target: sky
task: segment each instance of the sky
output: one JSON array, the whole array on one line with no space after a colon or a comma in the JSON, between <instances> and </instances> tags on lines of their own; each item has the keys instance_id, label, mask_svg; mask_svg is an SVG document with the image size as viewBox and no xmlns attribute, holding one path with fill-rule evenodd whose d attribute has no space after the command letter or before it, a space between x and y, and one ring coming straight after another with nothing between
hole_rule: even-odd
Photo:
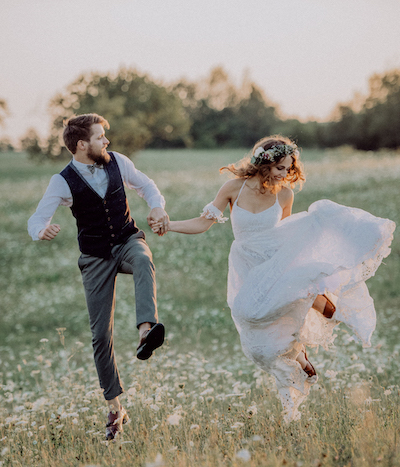
<instances>
[{"instance_id":1,"label":"sky","mask_svg":"<svg viewBox=\"0 0 400 467\"><path fill-rule=\"evenodd\" d=\"M262 88L267 98L278 106L285 116L295 116L301 119L327 119L338 103L348 101L357 93L367 93L369 76L400 67L400 0L117 0L0 0L0 98L7 102L10 113L0 131L0 139L8 135L14 143L33 126L42 136L47 135L50 125L48 106L49 100L83 73L94 71L102 73L117 72L120 67L135 68L138 72L147 74L153 79L168 84L183 78L194 80L205 78L215 66L222 66L234 82L239 86L245 75Z\"/></svg>"}]
</instances>

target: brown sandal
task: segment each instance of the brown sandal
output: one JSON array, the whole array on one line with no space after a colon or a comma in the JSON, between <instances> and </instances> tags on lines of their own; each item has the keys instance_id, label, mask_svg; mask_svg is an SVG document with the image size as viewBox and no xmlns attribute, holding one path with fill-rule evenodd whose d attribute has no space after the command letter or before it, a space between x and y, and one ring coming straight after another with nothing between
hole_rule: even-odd
<instances>
[{"instance_id":1,"label":"brown sandal","mask_svg":"<svg viewBox=\"0 0 400 467\"><path fill-rule=\"evenodd\" d=\"M310 377L315 376L317 375L316 371L314 367L310 362L307 357L307 355L306 351L304 351L304 355L307 362L307 364L303 369L304 372Z\"/></svg>"},{"instance_id":2,"label":"brown sandal","mask_svg":"<svg viewBox=\"0 0 400 467\"><path fill-rule=\"evenodd\" d=\"M322 295L326 300L326 302L323 313L322 313L324 317L328 318L326 319L331 319L336 310L336 308L332 301L327 297L328 296L324 294Z\"/></svg>"}]
</instances>

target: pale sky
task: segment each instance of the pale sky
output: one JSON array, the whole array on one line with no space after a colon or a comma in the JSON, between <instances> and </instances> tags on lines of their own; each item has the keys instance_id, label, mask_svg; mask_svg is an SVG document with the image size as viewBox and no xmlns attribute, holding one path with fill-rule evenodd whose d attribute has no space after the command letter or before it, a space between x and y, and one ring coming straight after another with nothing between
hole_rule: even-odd
<instances>
[{"instance_id":1,"label":"pale sky","mask_svg":"<svg viewBox=\"0 0 400 467\"><path fill-rule=\"evenodd\" d=\"M280 106L286 116L326 119L338 102L349 101L355 92L366 93L370 74L400 67L400 0L63 0L0 0L0 99L6 99L12 115L6 119L6 126L0 129L0 137L20 138L31 126L46 136L50 124L47 109L49 100L84 72L116 72L121 66L132 67L156 80L162 80L167 83L183 78L194 80L206 77L213 67L221 65L239 86L245 72L262 88L269 99Z\"/></svg>"}]
</instances>

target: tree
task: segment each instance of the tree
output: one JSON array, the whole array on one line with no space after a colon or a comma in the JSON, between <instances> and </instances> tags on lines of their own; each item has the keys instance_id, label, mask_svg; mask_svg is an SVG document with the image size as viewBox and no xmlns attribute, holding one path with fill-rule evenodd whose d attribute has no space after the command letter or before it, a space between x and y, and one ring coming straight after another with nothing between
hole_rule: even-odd
<instances>
[{"instance_id":1,"label":"tree","mask_svg":"<svg viewBox=\"0 0 400 467\"><path fill-rule=\"evenodd\" d=\"M343 144L349 144L360 150L377 150L381 148L400 148L400 70L396 69L380 74L374 74L369 80L369 94L362 99L358 96L348 103L338 105L335 112L334 119L327 127L325 133L325 142L330 146L335 146Z\"/></svg>"},{"instance_id":2,"label":"tree","mask_svg":"<svg viewBox=\"0 0 400 467\"><path fill-rule=\"evenodd\" d=\"M8 107L6 101L2 99L0 99L0 125L3 125L6 117L9 113Z\"/></svg>"},{"instance_id":3,"label":"tree","mask_svg":"<svg viewBox=\"0 0 400 467\"><path fill-rule=\"evenodd\" d=\"M373 149L382 147L391 148L395 148L400 147L400 69L395 69L382 74L376 74L371 77L369 81L369 95L366 100L361 115L367 141L365 145L367 149Z\"/></svg>"},{"instance_id":4,"label":"tree","mask_svg":"<svg viewBox=\"0 0 400 467\"><path fill-rule=\"evenodd\" d=\"M268 103L268 100L261 89L255 83L249 83L248 92L240 101L236 106L235 128L233 134L237 136L234 139L236 145L240 145L244 147L250 147L254 145L256 141L263 137L273 133L276 126L279 120L276 113L276 107Z\"/></svg>"},{"instance_id":5,"label":"tree","mask_svg":"<svg viewBox=\"0 0 400 467\"><path fill-rule=\"evenodd\" d=\"M20 139L21 148L27 152L29 158L38 162L40 162L46 159L46 151L45 151L38 135L35 129L31 128L27 132L24 137Z\"/></svg>"},{"instance_id":6,"label":"tree","mask_svg":"<svg viewBox=\"0 0 400 467\"><path fill-rule=\"evenodd\" d=\"M259 87L248 79L239 89L232 83L227 73L219 66L210 71L209 77L194 83L183 80L175 84L171 90L180 97L189 119L192 123L190 133L194 146L201 148L230 147L248 147L253 145L255 141L271 132L278 119L275 108L267 99Z\"/></svg>"},{"instance_id":7,"label":"tree","mask_svg":"<svg viewBox=\"0 0 400 467\"><path fill-rule=\"evenodd\" d=\"M121 69L116 75L91 73L82 75L68 87L65 92L59 94L51 100L50 107L53 122L50 135L43 149L49 158L59 157L66 152L61 140L63 121L75 114L92 113L97 113L105 117L109 121L111 129L106 133L111 142L110 147L129 155L150 145L154 141L176 142L181 143L188 140L190 125L182 105L181 100L163 86L153 82L147 75L140 75L134 70Z\"/></svg>"}]
</instances>

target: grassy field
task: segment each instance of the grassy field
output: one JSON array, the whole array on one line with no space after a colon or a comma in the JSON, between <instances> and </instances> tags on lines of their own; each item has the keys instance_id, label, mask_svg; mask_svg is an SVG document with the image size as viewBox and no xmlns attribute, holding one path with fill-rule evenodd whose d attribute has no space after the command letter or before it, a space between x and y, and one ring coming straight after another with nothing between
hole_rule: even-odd
<instances>
[{"instance_id":1,"label":"grassy field","mask_svg":"<svg viewBox=\"0 0 400 467\"><path fill-rule=\"evenodd\" d=\"M368 284L377 309L378 323L371 349L362 349L343 325L337 328L336 347L330 351L310 352L321 379L302 408L302 419L287 426L283 422L274 382L244 357L226 302L227 261L232 235L229 223L215 226L200 236L183 236L171 233L161 238L152 234L146 223L148 207L135 193L128 193L131 209L138 224L146 233L157 269L159 315L167 330L166 344L147 362L139 362L134 355L138 339L135 323L132 280L128 275L117 278L116 349L119 367L126 391L122 400L131 418L122 436L114 442L104 442L104 426L107 409L99 389L91 351L91 339L77 259L76 228L69 209L60 206L53 220L63 228L54 242L32 242L26 231L27 220L34 211L51 175L59 171L65 164L37 166L28 161L24 154L4 154L0 155L0 284L2 292L0 315L0 466L137 466L150 467L173 466L393 466L400 465L399 425L400 419L399 358L400 240L396 234L391 254ZM295 197L294 212L305 210L315 200L325 198L400 222L399 190L400 155L391 153L357 153L341 149L337 151L305 151L303 155L307 176L307 184ZM185 151L146 151L135 157L135 165L155 180L165 197L171 220L197 216L228 177L218 173L218 167L242 158L244 151Z\"/></svg>"}]
</instances>

